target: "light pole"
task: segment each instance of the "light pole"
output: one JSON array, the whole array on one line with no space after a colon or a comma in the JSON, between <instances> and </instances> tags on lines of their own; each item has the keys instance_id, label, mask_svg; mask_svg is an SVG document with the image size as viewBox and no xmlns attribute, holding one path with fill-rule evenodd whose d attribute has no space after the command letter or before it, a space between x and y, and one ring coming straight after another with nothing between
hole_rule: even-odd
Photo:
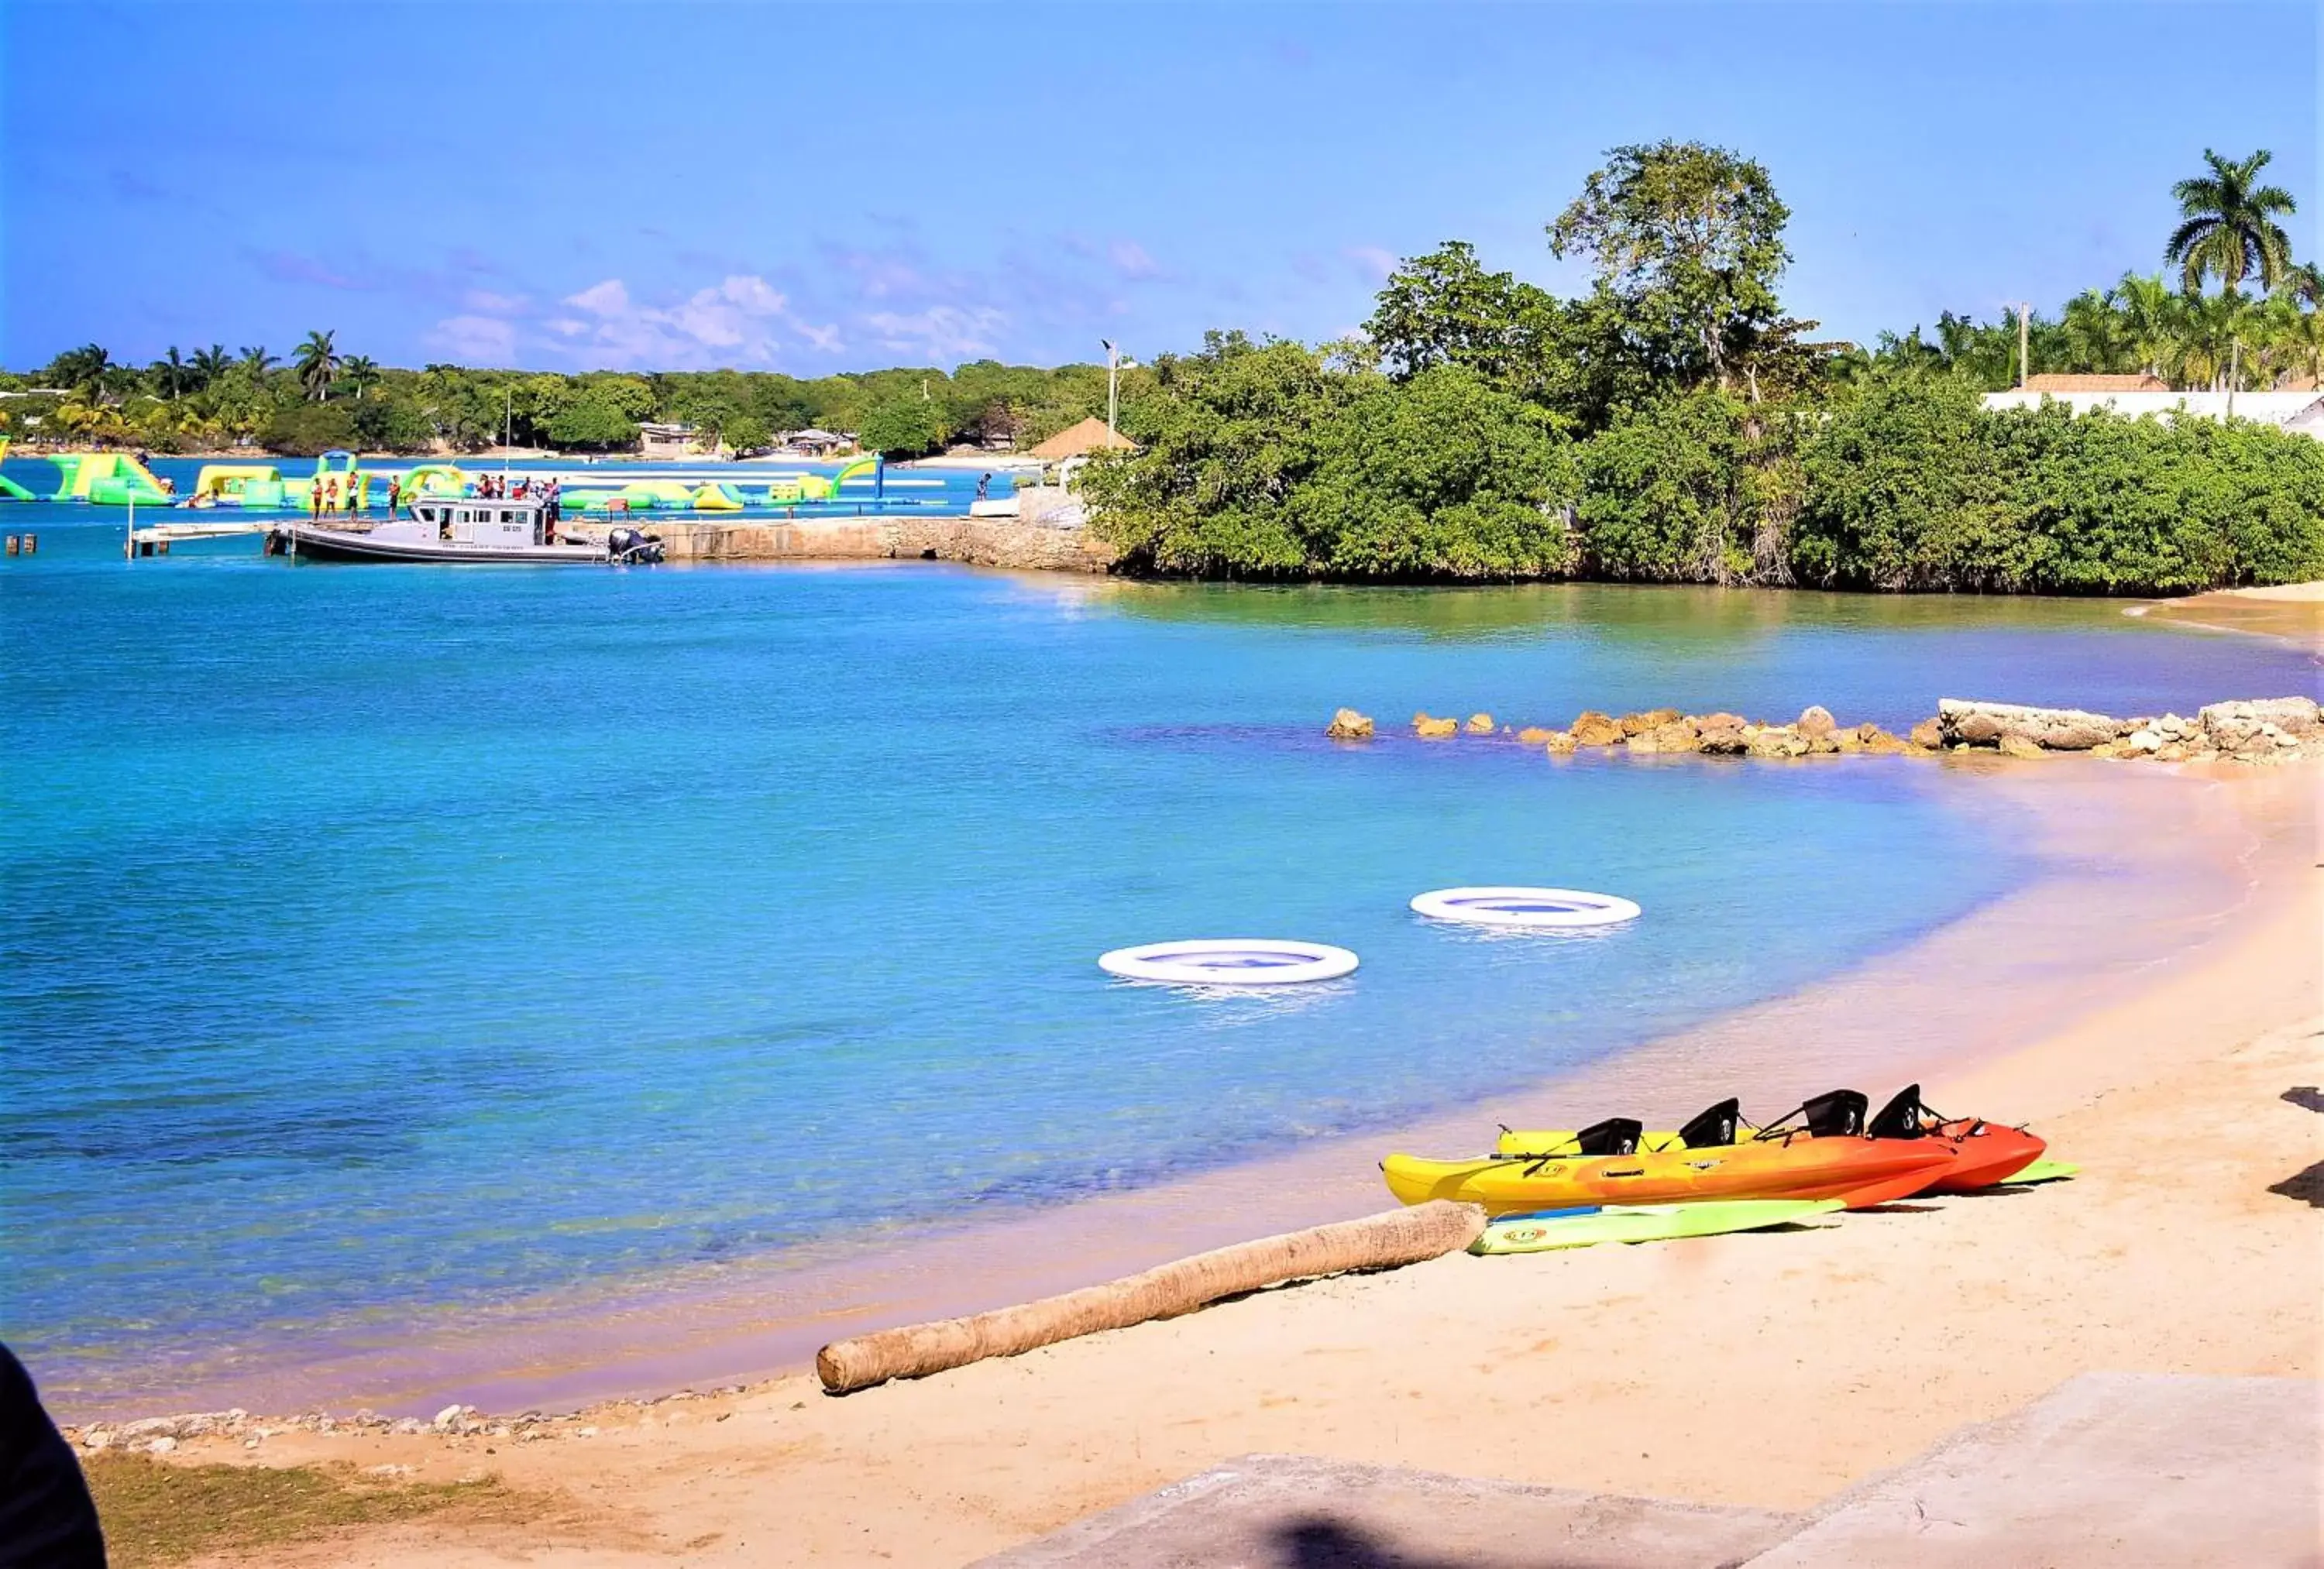
<instances>
[{"instance_id":1,"label":"light pole","mask_svg":"<svg viewBox=\"0 0 2324 1569\"><path fill-rule=\"evenodd\" d=\"M1115 433L1118 418L1118 372L1123 364L1136 362L1124 361L1116 344L1110 340L1100 340L1107 353L1108 372L1108 414L1107 426L1110 433Z\"/></svg>"}]
</instances>

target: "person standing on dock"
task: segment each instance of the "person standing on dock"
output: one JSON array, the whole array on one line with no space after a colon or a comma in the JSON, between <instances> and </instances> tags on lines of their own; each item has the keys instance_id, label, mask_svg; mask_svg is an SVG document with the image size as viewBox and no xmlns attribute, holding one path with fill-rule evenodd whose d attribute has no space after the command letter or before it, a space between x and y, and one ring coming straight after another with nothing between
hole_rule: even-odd
<instances>
[{"instance_id":1,"label":"person standing on dock","mask_svg":"<svg viewBox=\"0 0 2324 1569\"><path fill-rule=\"evenodd\" d=\"M310 518L314 525L318 527L321 519L323 504L323 489L319 475L310 482L309 494Z\"/></svg>"}]
</instances>

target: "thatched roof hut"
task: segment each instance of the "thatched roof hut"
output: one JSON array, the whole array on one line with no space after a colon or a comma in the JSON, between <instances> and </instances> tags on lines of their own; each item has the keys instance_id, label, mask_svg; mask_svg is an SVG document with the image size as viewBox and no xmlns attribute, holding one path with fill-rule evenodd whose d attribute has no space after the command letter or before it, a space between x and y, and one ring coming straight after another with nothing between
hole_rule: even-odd
<instances>
[{"instance_id":1,"label":"thatched roof hut","mask_svg":"<svg viewBox=\"0 0 2324 1569\"><path fill-rule=\"evenodd\" d=\"M1093 415L1051 436L1030 449L1030 455L1046 463L1056 462L1105 449L1137 450L1137 444L1111 428Z\"/></svg>"}]
</instances>

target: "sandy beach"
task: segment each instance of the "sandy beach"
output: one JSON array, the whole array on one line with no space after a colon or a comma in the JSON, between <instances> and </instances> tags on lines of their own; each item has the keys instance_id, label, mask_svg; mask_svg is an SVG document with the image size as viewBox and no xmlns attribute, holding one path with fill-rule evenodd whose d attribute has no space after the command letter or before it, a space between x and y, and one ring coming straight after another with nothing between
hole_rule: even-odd
<instances>
[{"instance_id":1,"label":"sandy beach","mask_svg":"<svg viewBox=\"0 0 2324 1569\"><path fill-rule=\"evenodd\" d=\"M493 1477L521 1506L444 1514L271 1552L269 1561L363 1564L966 1563L1241 1453L1292 1453L1704 1501L1797 1508L2089 1370L2316 1375L2324 1336L2324 1252L2310 1205L2271 1189L2324 1157L2324 1118L2282 1096L2322 1080L2314 769L2221 769L2206 777L2085 762L1989 763L1978 786L2052 839L2052 873L2032 888L1852 974L1665 1041L1531 1096L1350 1148L1310 1150L1272 1170L1277 1200L1195 1220L1246 1170L945 1241L916 1298L881 1304L885 1319L1079 1282L1257 1228L1256 1218L1322 1218L1381 1207L1368 1163L1391 1143L1448 1151L1481 1143L1494 1117L1597 1104L1620 1080L1662 1087L1646 1115L1690 1108L1704 1079L1732 1083L1757 1107L1860 1073L1868 1091L1915 1072L1937 1106L2034 1123L2083 1174L2071 1183L1849 1216L1812 1231L1498 1260L1458 1255L1392 1273L1312 1283L920 1381L832 1399L802 1372L678 1402L601 1405L541 1436L289 1433L184 1443L171 1461L390 1467L414 1482ZM746 1375L766 1342L733 1320L732 1302L667 1305L585 1336L634 1384L655 1372ZM992 1267L965 1293L926 1284L973 1244ZM468 1403L506 1413L523 1381L478 1379ZM546 1353L530 1386L556 1388Z\"/></svg>"}]
</instances>

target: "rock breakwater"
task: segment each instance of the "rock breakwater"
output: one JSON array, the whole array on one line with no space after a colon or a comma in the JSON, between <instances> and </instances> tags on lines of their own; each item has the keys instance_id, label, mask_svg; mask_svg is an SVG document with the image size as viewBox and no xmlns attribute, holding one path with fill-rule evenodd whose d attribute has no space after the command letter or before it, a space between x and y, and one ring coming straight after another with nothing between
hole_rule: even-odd
<instances>
[{"instance_id":1,"label":"rock breakwater","mask_svg":"<svg viewBox=\"0 0 2324 1569\"><path fill-rule=\"evenodd\" d=\"M1481 711L1462 721L1419 711L1413 719L1413 735L1433 742L1491 736L1564 757L1584 750L1781 759L1856 754L1927 757L1981 750L2026 759L2063 753L2126 760L2270 763L2324 756L2324 720L2312 698L2287 697L2226 702L2202 707L2191 719L2173 713L2121 718L2085 711L1957 699L1941 699L1938 712L1900 737L1872 722L1844 726L1827 708L1812 704L1790 721L1756 721L1725 711L1693 716L1667 707L1618 716L1586 709L1563 729L1529 725L1513 731ZM1370 717L1345 707L1336 712L1325 734L1338 740L1370 739L1376 731Z\"/></svg>"}]
</instances>

